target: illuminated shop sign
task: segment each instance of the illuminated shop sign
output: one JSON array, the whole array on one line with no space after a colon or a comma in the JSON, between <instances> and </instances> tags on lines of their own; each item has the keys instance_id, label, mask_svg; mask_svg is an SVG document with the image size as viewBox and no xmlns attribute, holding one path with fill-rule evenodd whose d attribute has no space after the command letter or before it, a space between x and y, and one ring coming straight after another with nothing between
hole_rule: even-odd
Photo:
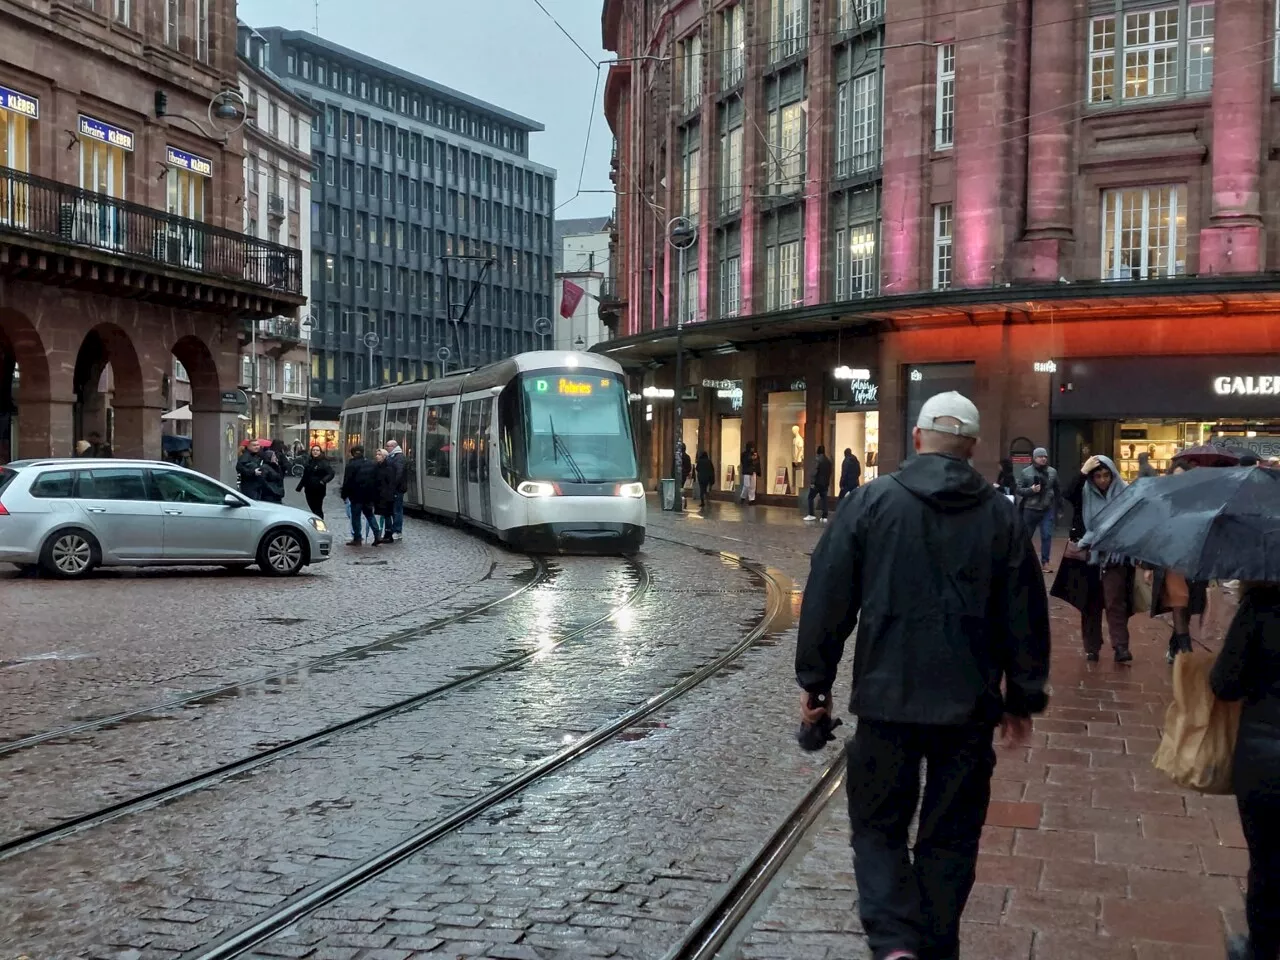
<instances>
[{"instance_id":1,"label":"illuminated shop sign","mask_svg":"<svg viewBox=\"0 0 1280 960\"><path fill-rule=\"evenodd\" d=\"M833 373L834 378L838 380L856 381L865 380L870 380L871 374L868 369L858 368L853 368L843 365L836 368Z\"/></svg>"},{"instance_id":2,"label":"illuminated shop sign","mask_svg":"<svg viewBox=\"0 0 1280 960\"><path fill-rule=\"evenodd\" d=\"M0 108L13 112L32 119L39 119L39 104L38 99L19 92L6 87L0 86Z\"/></svg>"},{"instance_id":3,"label":"illuminated shop sign","mask_svg":"<svg viewBox=\"0 0 1280 960\"><path fill-rule=\"evenodd\" d=\"M1045 373L1052 374L1057 372L1058 368L1056 362L1052 360L1046 361L1038 361L1033 363L1033 370L1037 373Z\"/></svg>"},{"instance_id":4,"label":"illuminated shop sign","mask_svg":"<svg viewBox=\"0 0 1280 960\"><path fill-rule=\"evenodd\" d=\"M643 393L643 397L651 399L670 399L675 397L675 391L671 388L661 388L649 386L644 388Z\"/></svg>"},{"instance_id":5,"label":"illuminated shop sign","mask_svg":"<svg viewBox=\"0 0 1280 960\"><path fill-rule=\"evenodd\" d=\"M1218 396L1271 396L1280 395L1280 376L1237 376L1233 377L1222 376L1214 379L1213 383L1214 391Z\"/></svg>"},{"instance_id":6,"label":"illuminated shop sign","mask_svg":"<svg viewBox=\"0 0 1280 960\"><path fill-rule=\"evenodd\" d=\"M134 151L134 134L127 130L84 115L78 115L78 130L79 134L93 140L115 146L130 152Z\"/></svg>"},{"instance_id":7,"label":"illuminated shop sign","mask_svg":"<svg viewBox=\"0 0 1280 960\"><path fill-rule=\"evenodd\" d=\"M213 177L213 164L211 160L178 149L171 146L166 146L166 158L169 165L180 168L205 177Z\"/></svg>"}]
</instances>

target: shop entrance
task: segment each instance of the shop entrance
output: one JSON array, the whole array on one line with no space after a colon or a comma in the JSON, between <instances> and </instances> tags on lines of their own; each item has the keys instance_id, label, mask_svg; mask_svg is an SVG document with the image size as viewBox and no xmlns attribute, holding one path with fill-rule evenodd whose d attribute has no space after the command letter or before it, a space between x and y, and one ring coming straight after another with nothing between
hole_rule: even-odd
<instances>
[{"instance_id":1,"label":"shop entrance","mask_svg":"<svg viewBox=\"0 0 1280 960\"><path fill-rule=\"evenodd\" d=\"M864 412L839 412L835 414L828 454L835 465L835 480L837 484L845 449L851 449L861 467L861 484L875 479L878 473L879 427L879 415L877 411Z\"/></svg>"},{"instance_id":2,"label":"shop entrance","mask_svg":"<svg viewBox=\"0 0 1280 960\"><path fill-rule=\"evenodd\" d=\"M720 422L720 446L717 467L720 477L720 490L727 492L735 491L739 478L738 474L742 449L741 418L735 417L721 417Z\"/></svg>"},{"instance_id":3,"label":"shop entrance","mask_svg":"<svg viewBox=\"0 0 1280 960\"><path fill-rule=\"evenodd\" d=\"M762 409L765 432L765 446L762 456L764 475L757 480L758 492L774 495L788 495L804 488L805 458L806 454L804 440L807 415L805 390L768 392Z\"/></svg>"}]
</instances>

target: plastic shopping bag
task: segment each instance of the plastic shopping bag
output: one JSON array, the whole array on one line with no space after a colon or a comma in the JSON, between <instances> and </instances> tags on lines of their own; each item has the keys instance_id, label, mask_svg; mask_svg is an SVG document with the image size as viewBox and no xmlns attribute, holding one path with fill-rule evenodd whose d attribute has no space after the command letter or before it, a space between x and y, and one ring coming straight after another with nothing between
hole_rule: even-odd
<instances>
[{"instance_id":1,"label":"plastic shopping bag","mask_svg":"<svg viewBox=\"0 0 1280 960\"><path fill-rule=\"evenodd\" d=\"M1223 702L1215 697L1210 686L1209 678L1215 658L1213 653L1195 652L1178 654L1173 667L1173 701L1167 708L1161 740L1152 764L1180 786L1207 794L1231 794L1232 762L1239 730L1241 706L1239 702Z\"/></svg>"}]
</instances>

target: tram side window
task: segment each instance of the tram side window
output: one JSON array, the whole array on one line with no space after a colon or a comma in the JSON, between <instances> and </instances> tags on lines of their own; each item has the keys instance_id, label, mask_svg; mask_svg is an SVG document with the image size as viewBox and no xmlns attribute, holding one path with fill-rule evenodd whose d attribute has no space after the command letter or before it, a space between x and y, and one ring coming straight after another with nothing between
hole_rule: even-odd
<instances>
[{"instance_id":1,"label":"tram side window","mask_svg":"<svg viewBox=\"0 0 1280 960\"><path fill-rule=\"evenodd\" d=\"M346 413L343 418L343 433L345 438L343 454L348 456L352 447L362 444L363 423L364 413L361 411L356 413Z\"/></svg>"},{"instance_id":2,"label":"tram side window","mask_svg":"<svg viewBox=\"0 0 1280 960\"><path fill-rule=\"evenodd\" d=\"M450 435L453 408L451 404L428 406L425 411L425 418L423 438L423 468L426 476L446 478L450 477L450 457L452 450Z\"/></svg>"},{"instance_id":3,"label":"tram side window","mask_svg":"<svg viewBox=\"0 0 1280 960\"><path fill-rule=\"evenodd\" d=\"M372 458L382 439L382 430L383 414L381 410L366 412L365 423L365 434L367 438L369 447L366 451L366 457Z\"/></svg>"}]
</instances>

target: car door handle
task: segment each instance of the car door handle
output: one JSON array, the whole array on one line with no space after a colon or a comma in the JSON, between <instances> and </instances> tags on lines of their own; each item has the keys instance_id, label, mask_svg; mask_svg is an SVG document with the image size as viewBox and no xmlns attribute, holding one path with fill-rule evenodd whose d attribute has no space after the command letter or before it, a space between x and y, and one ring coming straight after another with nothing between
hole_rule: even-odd
<instances>
[{"instance_id":1,"label":"car door handle","mask_svg":"<svg viewBox=\"0 0 1280 960\"><path fill-rule=\"evenodd\" d=\"M173 516L180 516L184 513L182 510L174 509L165 509L164 512L166 515Z\"/></svg>"},{"instance_id":2,"label":"car door handle","mask_svg":"<svg viewBox=\"0 0 1280 960\"><path fill-rule=\"evenodd\" d=\"M99 507L85 507L86 511L90 513L101 514L107 513L107 508Z\"/></svg>"}]
</instances>

